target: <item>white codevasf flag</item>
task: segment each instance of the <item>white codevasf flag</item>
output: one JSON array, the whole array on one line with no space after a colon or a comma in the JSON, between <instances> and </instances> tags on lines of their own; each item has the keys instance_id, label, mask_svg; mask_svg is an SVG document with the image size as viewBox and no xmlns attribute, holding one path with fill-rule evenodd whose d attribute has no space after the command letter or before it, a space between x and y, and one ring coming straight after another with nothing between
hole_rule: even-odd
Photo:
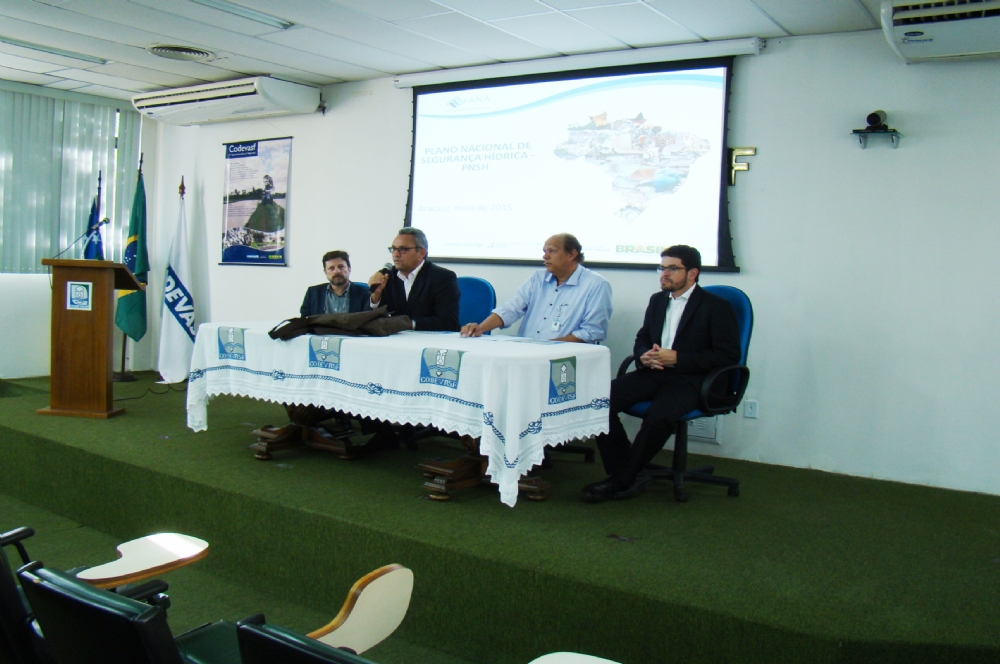
<instances>
[{"instance_id":1,"label":"white codevasf flag","mask_svg":"<svg viewBox=\"0 0 1000 664\"><path fill-rule=\"evenodd\" d=\"M164 286L158 365L162 377L166 383L177 383L188 379L196 332L194 302L190 290L191 280L184 200L182 194L180 204L180 213L177 231L171 247Z\"/></svg>"}]
</instances>

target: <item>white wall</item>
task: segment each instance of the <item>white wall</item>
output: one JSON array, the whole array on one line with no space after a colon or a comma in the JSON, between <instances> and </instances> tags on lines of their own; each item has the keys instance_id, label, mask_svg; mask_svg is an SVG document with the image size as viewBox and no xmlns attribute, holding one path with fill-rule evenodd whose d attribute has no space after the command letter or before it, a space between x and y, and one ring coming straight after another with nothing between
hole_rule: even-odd
<instances>
[{"instance_id":1,"label":"white wall","mask_svg":"<svg viewBox=\"0 0 1000 664\"><path fill-rule=\"evenodd\" d=\"M728 283L746 290L754 304L756 321L749 361L753 374L747 396L760 401L760 419L728 416L723 425L723 444L707 451L751 460L1000 494L999 454L993 432L1000 424L990 402L998 393L999 361L990 347L1000 323L992 277L999 232L995 219L1000 197L993 175L1000 129L993 116L1000 105L1000 61L905 65L893 55L878 30L864 33L771 40L762 55L737 59L730 115L730 146L757 146L758 152L729 193L739 275L705 275L702 283ZM407 191L412 122L411 94L383 80L327 88L328 114L188 128L159 127L150 208L151 292L159 292L167 249L177 217L176 184L184 173L188 187L188 217L195 255L195 292L200 320L278 319L295 315L306 286L322 281L320 257L329 248L349 249L357 281L386 261L385 249L403 219ZM223 183L223 142L294 135L289 206L288 268L219 266ZM609 345L615 365L629 350L648 297L657 287L655 272L605 270L616 294ZM875 109L887 110L890 124L905 134L898 151L874 139L863 152L850 133ZM455 272L485 276L504 299L529 274L529 268L457 265ZM150 303L154 342L159 301Z\"/></svg>"},{"instance_id":2,"label":"white wall","mask_svg":"<svg viewBox=\"0 0 1000 664\"><path fill-rule=\"evenodd\" d=\"M49 375L50 370L50 341L51 295L50 276L45 274L0 274L0 339L4 340L0 356L0 378L14 378Z\"/></svg>"}]
</instances>

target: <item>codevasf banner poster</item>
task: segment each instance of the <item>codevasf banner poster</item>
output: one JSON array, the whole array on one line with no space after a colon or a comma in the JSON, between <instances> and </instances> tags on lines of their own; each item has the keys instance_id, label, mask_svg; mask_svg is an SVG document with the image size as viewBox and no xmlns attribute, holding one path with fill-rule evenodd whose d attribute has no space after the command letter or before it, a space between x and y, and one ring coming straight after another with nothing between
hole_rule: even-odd
<instances>
[{"instance_id":1,"label":"codevasf banner poster","mask_svg":"<svg viewBox=\"0 0 1000 664\"><path fill-rule=\"evenodd\" d=\"M292 137L225 144L225 188L223 216L222 264L265 265L286 266L285 241L287 225L287 191Z\"/></svg>"}]
</instances>

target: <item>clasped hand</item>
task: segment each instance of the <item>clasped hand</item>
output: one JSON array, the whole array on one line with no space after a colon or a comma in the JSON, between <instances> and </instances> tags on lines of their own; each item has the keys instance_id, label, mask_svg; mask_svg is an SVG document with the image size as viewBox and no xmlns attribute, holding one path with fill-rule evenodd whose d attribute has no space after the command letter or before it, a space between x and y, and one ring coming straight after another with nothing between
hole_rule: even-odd
<instances>
[{"instance_id":1,"label":"clasped hand","mask_svg":"<svg viewBox=\"0 0 1000 664\"><path fill-rule=\"evenodd\" d=\"M658 370L662 370L667 367L672 367L676 365L677 359L677 355L676 351L669 349L662 349L655 343L651 349L639 357L640 362L645 366L651 369Z\"/></svg>"}]
</instances>

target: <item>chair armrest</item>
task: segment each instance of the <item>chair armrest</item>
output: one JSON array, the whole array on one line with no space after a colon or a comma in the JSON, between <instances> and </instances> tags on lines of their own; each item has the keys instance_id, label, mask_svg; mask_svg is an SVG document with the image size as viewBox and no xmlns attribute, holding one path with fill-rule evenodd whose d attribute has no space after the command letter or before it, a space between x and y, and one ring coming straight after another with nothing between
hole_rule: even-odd
<instances>
[{"instance_id":1,"label":"chair armrest","mask_svg":"<svg viewBox=\"0 0 1000 664\"><path fill-rule=\"evenodd\" d=\"M616 377L619 377L626 373L630 364L634 361L635 357L634 355L628 355L623 361L620 366L616 375Z\"/></svg>"},{"instance_id":2,"label":"chair armrest","mask_svg":"<svg viewBox=\"0 0 1000 664\"><path fill-rule=\"evenodd\" d=\"M750 373L748 368L744 365L731 365L714 370L707 375L702 384L699 400L701 410L710 414L723 414L735 411L742 398L748 383ZM734 379L738 381L735 389L730 388L722 398L711 394L713 385L723 376L727 376L731 386Z\"/></svg>"},{"instance_id":3,"label":"chair armrest","mask_svg":"<svg viewBox=\"0 0 1000 664\"><path fill-rule=\"evenodd\" d=\"M170 599L164 594L168 589L168 584L160 580L153 580L137 586L118 590L118 594L126 597L158 606L166 610L170 607Z\"/></svg>"},{"instance_id":4,"label":"chair armrest","mask_svg":"<svg viewBox=\"0 0 1000 664\"><path fill-rule=\"evenodd\" d=\"M20 527L0 535L0 546L4 546L13 545L18 552L22 560L22 563L26 565L31 561L22 543L23 540L33 536L35 532L31 527Z\"/></svg>"}]
</instances>

